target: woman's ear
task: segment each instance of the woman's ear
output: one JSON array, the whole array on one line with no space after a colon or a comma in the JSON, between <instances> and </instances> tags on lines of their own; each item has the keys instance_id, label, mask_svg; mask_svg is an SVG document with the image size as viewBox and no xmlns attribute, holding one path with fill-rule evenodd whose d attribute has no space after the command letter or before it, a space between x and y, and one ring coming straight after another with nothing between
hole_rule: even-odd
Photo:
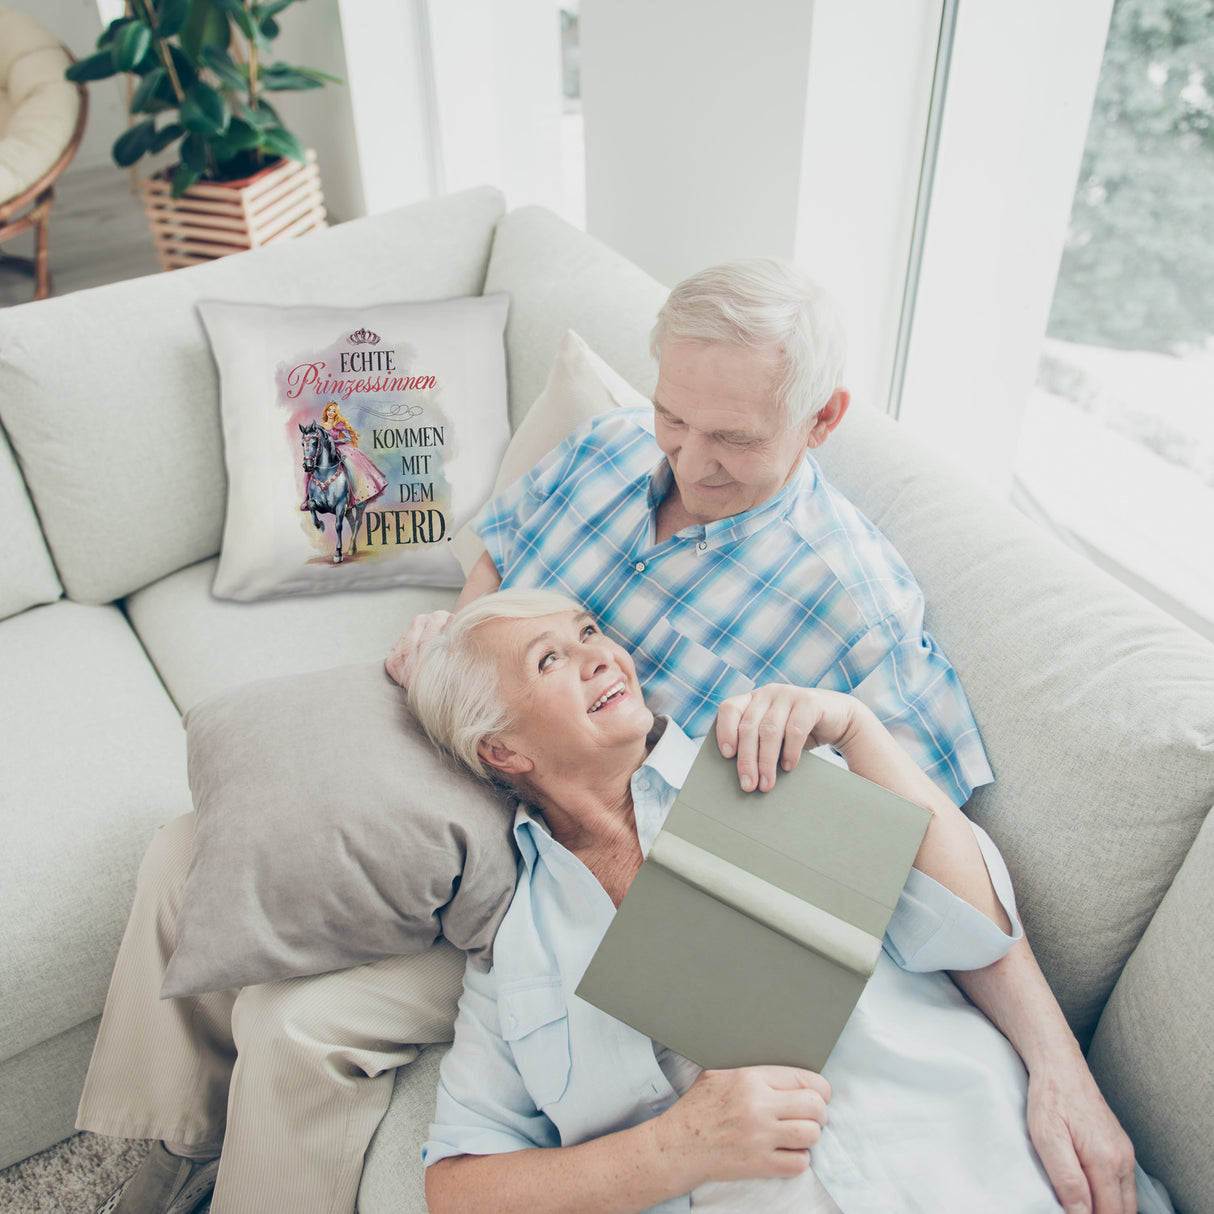
<instances>
[{"instance_id":1,"label":"woman's ear","mask_svg":"<svg viewBox=\"0 0 1214 1214\"><path fill-rule=\"evenodd\" d=\"M500 740L486 739L479 743L477 749L478 755L486 765L504 774L511 775L523 774L532 770L533 764L530 759L505 745Z\"/></svg>"}]
</instances>

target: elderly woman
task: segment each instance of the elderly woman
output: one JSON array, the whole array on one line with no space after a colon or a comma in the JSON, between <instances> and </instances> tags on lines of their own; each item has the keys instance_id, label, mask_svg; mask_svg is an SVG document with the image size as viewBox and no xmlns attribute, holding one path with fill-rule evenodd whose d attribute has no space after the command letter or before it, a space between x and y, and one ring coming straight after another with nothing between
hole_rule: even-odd
<instances>
[{"instance_id":1,"label":"elderly woman","mask_svg":"<svg viewBox=\"0 0 1214 1214\"><path fill-rule=\"evenodd\" d=\"M631 658L574 604L549 591L508 591L467 605L419 654L409 699L434 741L482 776L506 783L523 800L513 826L521 857L515 897L497 936L491 972L468 966L452 1050L444 1061L436 1115L424 1153L430 1210L559 1211L722 1210L741 1211L970 1211L991 1208L1024 1214L1061 1209L1025 1131L1025 1069L1009 1044L941 971L979 968L997 961L1020 934L1008 875L994 844L937 790L861 703L842 694L771 685L725 702L718 717L715 744L736 761L742 788L765 790L810 747L832 746L854 771L928 807L933 817L887 934L879 966L821 1075L781 1065L706 1072L576 997L573 991L663 822L699 748L673 723L646 709Z\"/></svg>"}]
</instances>

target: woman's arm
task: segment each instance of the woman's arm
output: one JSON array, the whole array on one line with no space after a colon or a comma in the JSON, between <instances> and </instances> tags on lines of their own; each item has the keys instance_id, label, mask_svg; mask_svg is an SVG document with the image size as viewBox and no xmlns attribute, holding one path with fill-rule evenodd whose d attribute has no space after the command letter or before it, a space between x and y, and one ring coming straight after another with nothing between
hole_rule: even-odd
<instances>
[{"instance_id":1,"label":"woman's arm","mask_svg":"<svg viewBox=\"0 0 1214 1214\"><path fill-rule=\"evenodd\" d=\"M830 744L844 756L851 771L929 809L933 817L914 861L915 866L987 916L1003 933L1012 933L1012 925L992 885L981 851L965 816L907 754L866 705L851 695L774 683L723 702L717 718L717 740L724 756L736 756L742 789L766 791L774 785L777 769L793 770L804 749Z\"/></svg>"},{"instance_id":2,"label":"woman's arm","mask_svg":"<svg viewBox=\"0 0 1214 1214\"><path fill-rule=\"evenodd\" d=\"M497 1214L567 1214L634 1214L709 1181L798 1175L809 1166L809 1149L820 1139L830 1087L818 1074L789 1067L763 1066L702 1073L685 1095L657 1118L576 1146L519 1150L495 1155L461 1155L440 1160L426 1170L426 1197L431 1214L492 1210Z\"/></svg>"}]
</instances>

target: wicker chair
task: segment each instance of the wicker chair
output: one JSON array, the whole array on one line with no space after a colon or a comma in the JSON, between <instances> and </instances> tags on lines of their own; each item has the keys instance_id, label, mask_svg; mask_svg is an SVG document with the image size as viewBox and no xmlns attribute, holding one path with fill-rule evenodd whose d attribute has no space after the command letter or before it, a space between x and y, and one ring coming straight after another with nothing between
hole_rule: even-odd
<instances>
[{"instance_id":1,"label":"wicker chair","mask_svg":"<svg viewBox=\"0 0 1214 1214\"><path fill-rule=\"evenodd\" d=\"M51 289L48 250L48 219L54 195L52 185L75 155L82 139L87 113L87 93L84 87L67 81L63 75L72 58L48 30L30 16L0 5L0 200L0 244L32 228L35 232L34 258L4 257L4 263L31 270L35 279L35 299L46 299Z\"/></svg>"}]
</instances>

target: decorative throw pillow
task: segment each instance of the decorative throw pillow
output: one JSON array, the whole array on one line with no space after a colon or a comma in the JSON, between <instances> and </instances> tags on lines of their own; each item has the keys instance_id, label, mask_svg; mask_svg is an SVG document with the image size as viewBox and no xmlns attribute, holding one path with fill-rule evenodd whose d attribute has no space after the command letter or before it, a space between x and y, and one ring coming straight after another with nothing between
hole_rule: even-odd
<instances>
[{"instance_id":1,"label":"decorative throw pillow","mask_svg":"<svg viewBox=\"0 0 1214 1214\"><path fill-rule=\"evenodd\" d=\"M219 369L228 494L221 554L212 590L217 597L246 601L271 596L403 585L458 586L463 581L450 544L455 533L487 499L509 437L503 334L509 297L502 295L344 309L202 302L198 306Z\"/></svg>"},{"instance_id":2,"label":"decorative throw pillow","mask_svg":"<svg viewBox=\"0 0 1214 1214\"><path fill-rule=\"evenodd\" d=\"M515 803L485 782L447 763L423 734L398 687L377 662L257 682L217 694L186 713L189 778L196 812L193 854L162 994L169 997L309 975L427 949L440 934L487 966L495 933L514 891L517 857L511 835Z\"/></svg>"},{"instance_id":3,"label":"decorative throw pillow","mask_svg":"<svg viewBox=\"0 0 1214 1214\"><path fill-rule=\"evenodd\" d=\"M527 472L574 430L593 417L616 408L652 404L616 372L573 330L568 330L562 340L544 389L524 417L507 448L490 497L496 496ZM452 547L466 576L486 549L470 526L465 526L456 536Z\"/></svg>"}]
</instances>

